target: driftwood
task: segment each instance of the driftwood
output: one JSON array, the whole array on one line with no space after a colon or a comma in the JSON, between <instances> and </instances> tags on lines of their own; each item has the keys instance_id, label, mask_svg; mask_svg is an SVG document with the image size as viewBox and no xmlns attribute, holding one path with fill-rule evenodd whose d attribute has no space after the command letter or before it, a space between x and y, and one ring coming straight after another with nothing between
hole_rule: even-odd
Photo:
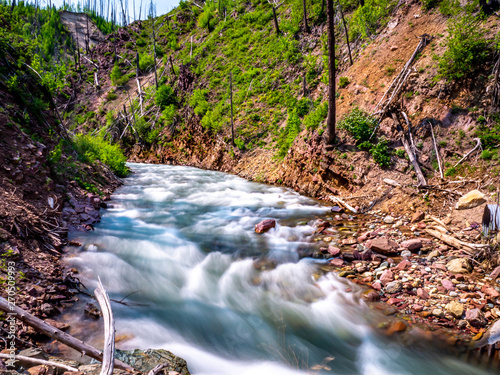
<instances>
[{"instance_id":1,"label":"driftwood","mask_svg":"<svg viewBox=\"0 0 500 375\"><path fill-rule=\"evenodd\" d=\"M96 288L94 293L102 311L104 323L104 331L105 339L104 337L103 360L100 375L112 375L114 367L115 339L115 326L109 297L104 288L99 277L98 287Z\"/></svg>"},{"instance_id":2,"label":"driftwood","mask_svg":"<svg viewBox=\"0 0 500 375\"><path fill-rule=\"evenodd\" d=\"M463 249L471 255L473 255L471 251L489 247L489 245L485 244L478 244L466 243L451 236L445 233L447 229L440 227L430 227L425 229L425 232L434 237L439 239L449 245L455 248L459 249Z\"/></svg>"},{"instance_id":3,"label":"driftwood","mask_svg":"<svg viewBox=\"0 0 500 375\"><path fill-rule=\"evenodd\" d=\"M383 182L388 185L395 187L399 187L402 185L396 181L391 179L386 178L382 180L384 181Z\"/></svg>"},{"instance_id":4,"label":"driftwood","mask_svg":"<svg viewBox=\"0 0 500 375\"><path fill-rule=\"evenodd\" d=\"M428 122L430 126L431 132L432 137L435 151L436 155L436 160L437 158L440 173L441 179L444 179L444 174L442 168L439 152L434 134L433 127L432 123L430 121Z\"/></svg>"},{"instance_id":5,"label":"driftwood","mask_svg":"<svg viewBox=\"0 0 500 375\"><path fill-rule=\"evenodd\" d=\"M63 369L67 371L77 372L79 370L75 368L61 363L49 361L41 359L23 356L21 355L15 355L14 358L17 361L21 361L34 364L37 365L44 365L51 366ZM9 359L13 357L9 354L6 354L0 353L0 358L5 359Z\"/></svg>"},{"instance_id":6,"label":"driftwood","mask_svg":"<svg viewBox=\"0 0 500 375\"><path fill-rule=\"evenodd\" d=\"M455 164L453 168L455 168L459 165L465 160L477 149L481 147L481 141L479 138L475 138L472 140L476 140L477 143L475 147L470 151L461 159Z\"/></svg>"},{"instance_id":7,"label":"driftwood","mask_svg":"<svg viewBox=\"0 0 500 375\"><path fill-rule=\"evenodd\" d=\"M156 366L151 370L148 373L148 375L156 375L163 369L167 367L168 367L169 364L168 363L164 363Z\"/></svg>"},{"instance_id":8,"label":"driftwood","mask_svg":"<svg viewBox=\"0 0 500 375\"><path fill-rule=\"evenodd\" d=\"M340 204L349 210L354 213L358 213L357 210L345 202L341 199L337 197L333 196L330 197L330 198L332 201Z\"/></svg>"},{"instance_id":9,"label":"driftwood","mask_svg":"<svg viewBox=\"0 0 500 375\"><path fill-rule=\"evenodd\" d=\"M398 118L394 112L392 112L392 117L396 124L397 128L402 134L401 140L404 146L405 150L409 157L409 159L414 168L417 175L418 186L426 186L427 184L426 180L415 156L406 138L405 132L403 130L400 122Z\"/></svg>"},{"instance_id":10,"label":"driftwood","mask_svg":"<svg viewBox=\"0 0 500 375\"><path fill-rule=\"evenodd\" d=\"M88 356L101 362L103 361L103 353L82 341L52 326L40 319L30 314L26 311L9 302L1 296L0 298L0 310L11 314L15 314L16 319L21 321L32 327L51 338L56 340L78 351L83 354ZM127 364L115 359L114 361L116 368L131 372L136 372L134 368Z\"/></svg>"}]
</instances>

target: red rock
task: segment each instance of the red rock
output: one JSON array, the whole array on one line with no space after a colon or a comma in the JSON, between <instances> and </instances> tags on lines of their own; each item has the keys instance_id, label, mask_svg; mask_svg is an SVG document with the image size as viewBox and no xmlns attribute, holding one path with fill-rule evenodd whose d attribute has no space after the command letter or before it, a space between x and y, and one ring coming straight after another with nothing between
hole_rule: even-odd
<instances>
[{"instance_id":1,"label":"red rock","mask_svg":"<svg viewBox=\"0 0 500 375\"><path fill-rule=\"evenodd\" d=\"M394 280L394 276L392 272L388 269L387 269L383 271L380 277L380 281L383 286Z\"/></svg>"},{"instance_id":2,"label":"red rock","mask_svg":"<svg viewBox=\"0 0 500 375\"><path fill-rule=\"evenodd\" d=\"M400 262L396 267L397 270L405 270L411 267L411 262L407 260L404 260Z\"/></svg>"},{"instance_id":3,"label":"red rock","mask_svg":"<svg viewBox=\"0 0 500 375\"><path fill-rule=\"evenodd\" d=\"M390 240L386 237L382 237L378 238L372 239L366 242L365 246L369 249L378 253L389 256L397 254L398 245L395 241Z\"/></svg>"},{"instance_id":4,"label":"red rock","mask_svg":"<svg viewBox=\"0 0 500 375\"><path fill-rule=\"evenodd\" d=\"M471 309L466 311L465 319L474 327L482 327L486 325L487 323L483 313L478 309Z\"/></svg>"},{"instance_id":5,"label":"red rock","mask_svg":"<svg viewBox=\"0 0 500 375\"><path fill-rule=\"evenodd\" d=\"M338 248L334 246L329 246L328 249L328 254L329 252L332 256L336 256L340 254L341 252L342 251Z\"/></svg>"},{"instance_id":6,"label":"red rock","mask_svg":"<svg viewBox=\"0 0 500 375\"><path fill-rule=\"evenodd\" d=\"M80 242L72 240L73 241L69 241L68 244L69 246L78 247L82 246L82 244Z\"/></svg>"},{"instance_id":7,"label":"red rock","mask_svg":"<svg viewBox=\"0 0 500 375\"><path fill-rule=\"evenodd\" d=\"M373 277L365 277L367 278L363 278L362 281L365 283L369 283L373 281Z\"/></svg>"},{"instance_id":8,"label":"red rock","mask_svg":"<svg viewBox=\"0 0 500 375\"><path fill-rule=\"evenodd\" d=\"M418 304L417 304L413 306L413 310L416 312L420 312L423 311L423 306Z\"/></svg>"},{"instance_id":9,"label":"red rock","mask_svg":"<svg viewBox=\"0 0 500 375\"><path fill-rule=\"evenodd\" d=\"M493 279L497 279L500 274L500 266L497 267L491 272L490 277Z\"/></svg>"},{"instance_id":10,"label":"red rock","mask_svg":"<svg viewBox=\"0 0 500 375\"><path fill-rule=\"evenodd\" d=\"M418 211L414 213L411 220L411 223L415 223L420 221L424 219L425 218L425 214L423 212L419 211Z\"/></svg>"},{"instance_id":11,"label":"red rock","mask_svg":"<svg viewBox=\"0 0 500 375\"><path fill-rule=\"evenodd\" d=\"M267 219L262 221L255 226L255 232L258 233L262 233L267 231L270 229L275 227L276 225L276 221L273 219Z\"/></svg>"},{"instance_id":12,"label":"red rock","mask_svg":"<svg viewBox=\"0 0 500 375\"><path fill-rule=\"evenodd\" d=\"M500 293L496 290L493 288L486 285L484 285L481 290L482 292L491 297L496 298L500 296Z\"/></svg>"},{"instance_id":13,"label":"red rock","mask_svg":"<svg viewBox=\"0 0 500 375\"><path fill-rule=\"evenodd\" d=\"M454 284L449 280L447 279L443 279L441 282L441 283L446 290L451 291L455 290Z\"/></svg>"},{"instance_id":14,"label":"red rock","mask_svg":"<svg viewBox=\"0 0 500 375\"><path fill-rule=\"evenodd\" d=\"M404 302L404 300L399 298L388 298L390 299L386 302L390 305L393 305L399 303Z\"/></svg>"},{"instance_id":15,"label":"red rock","mask_svg":"<svg viewBox=\"0 0 500 375\"><path fill-rule=\"evenodd\" d=\"M364 298L372 302L378 301L380 300L380 296L377 291L372 290L370 291L364 295Z\"/></svg>"},{"instance_id":16,"label":"red rock","mask_svg":"<svg viewBox=\"0 0 500 375\"><path fill-rule=\"evenodd\" d=\"M424 222L420 222L417 224L417 228L420 229L424 229L426 228L426 224Z\"/></svg>"},{"instance_id":17,"label":"red rock","mask_svg":"<svg viewBox=\"0 0 500 375\"><path fill-rule=\"evenodd\" d=\"M396 333L405 331L407 327L406 324L400 321L394 323L387 329L386 334L388 335L392 335Z\"/></svg>"},{"instance_id":18,"label":"red rock","mask_svg":"<svg viewBox=\"0 0 500 375\"><path fill-rule=\"evenodd\" d=\"M376 290L380 291L382 288L382 284L378 282L375 282L371 284L371 287Z\"/></svg>"},{"instance_id":19,"label":"red rock","mask_svg":"<svg viewBox=\"0 0 500 375\"><path fill-rule=\"evenodd\" d=\"M435 263L433 264L432 264L431 268L437 269L445 271L447 271L446 265L445 265L441 263Z\"/></svg>"},{"instance_id":20,"label":"red rock","mask_svg":"<svg viewBox=\"0 0 500 375\"><path fill-rule=\"evenodd\" d=\"M419 288L417 290L417 296L422 299L426 300L429 299L429 295L427 291L425 289Z\"/></svg>"},{"instance_id":21,"label":"red rock","mask_svg":"<svg viewBox=\"0 0 500 375\"><path fill-rule=\"evenodd\" d=\"M455 277L456 280L460 281L464 281L465 279L464 275L460 274L456 274Z\"/></svg>"},{"instance_id":22,"label":"red rock","mask_svg":"<svg viewBox=\"0 0 500 375\"><path fill-rule=\"evenodd\" d=\"M330 260L330 265L332 265L338 267L342 266L344 263L343 259L337 258L333 259Z\"/></svg>"},{"instance_id":23,"label":"red rock","mask_svg":"<svg viewBox=\"0 0 500 375\"><path fill-rule=\"evenodd\" d=\"M400 246L411 251L415 251L421 248L422 246L422 241L419 239L412 239L402 242Z\"/></svg>"}]
</instances>

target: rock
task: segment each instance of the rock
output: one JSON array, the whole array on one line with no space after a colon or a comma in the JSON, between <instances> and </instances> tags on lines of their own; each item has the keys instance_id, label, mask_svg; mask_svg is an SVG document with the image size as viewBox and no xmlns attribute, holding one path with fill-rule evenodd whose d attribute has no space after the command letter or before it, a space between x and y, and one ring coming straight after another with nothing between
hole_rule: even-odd
<instances>
[{"instance_id":1,"label":"rock","mask_svg":"<svg viewBox=\"0 0 500 375\"><path fill-rule=\"evenodd\" d=\"M446 264L446 268L449 272L462 274L470 272L472 270L472 266L469 260L465 258L457 258L450 261Z\"/></svg>"},{"instance_id":2,"label":"rock","mask_svg":"<svg viewBox=\"0 0 500 375\"><path fill-rule=\"evenodd\" d=\"M146 373L150 371L157 365L167 363L166 371L171 372L175 371L182 375L190 375L186 361L181 358L176 356L170 352L163 349L155 349L141 350L137 349L128 351L116 349L116 359L120 360L130 365L141 372Z\"/></svg>"},{"instance_id":3,"label":"rock","mask_svg":"<svg viewBox=\"0 0 500 375\"><path fill-rule=\"evenodd\" d=\"M344 260L339 258L334 258L336 259L331 259L330 261L330 265L338 267L342 266L344 264Z\"/></svg>"},{"instance_id":4,"label":"rock","mask_svg":"<svg viewBox=\"0 0 500 375\"><path fill-rule=\"evenodd\" d=\"M483 313L479 309L475 308L476 309L471 309L466 311L465 319L468 321L471 326L476 327L482 327L486 325L487 323L486 318L485 318Z\"/></svg>"},{"instance_id":5,"label":"rock","mask_svg":"<svg viewBox=\"0 0 500 375\"><path fill-rule=\"evenodd\" d=\"M411 267L411 262L405 259L406 260L401 261L396 267L397 270L405 270Z\"/></svg>"},{"instance_id":6,"label":"rock","mask_svg":"<svg viewBox=\"0 0 500 375\"><path fill-rule=\"evenodd\" d=\"M38 365L30 368L27 370L30 375L53 375L55 374L53 366L42 365Z\"/></svg>"},{"instance_id":7,"label":"rock","mask_svg":"<svg viewBox=\"0 0 500 375\"><path fill-rule=\"evenodd\" d=\"M432 315L438 317L442 317L443 315L443 311L441 309L437 308L432 310Z\"/></svg>"},{"instance_id":8,"label":"rock","mask_svg":"<svg viewBox=\"0 0 500 375\"><path fill-rule=\"evenodd\" d=\"M385 286L385 289L386 293L392 294L401 291L402 287L402 283L399 281L392 281Z\"/></svg>"},{"instance_id":9,"label":"rock","mask_svg":"<svg viewBox=\"0 0 500 375\"><path fill-rule=\"evenodd\" d=\"M382 285L384 286L388 284L390 282L394 280L394 276L392 272L388 269L386 269L386 270L382 272L382 274L379 279Z\"/></svg>"},{"instance_id":10,"label":"rock","mask_svg":"<svg viewBox=\"0 0 500 375\"><path fill-rule=\"evenodd\" d=\"M432 251L428 254L426 258L429 262L433 260L435 258L439 256L440 254L439 250L434 250Z\"/></svg>"},{"instance_id":11,"label":"rock","mask_svg":"<svg viewBox=\"0 0 500 375\"><path fill-rule=\"evenodd\" d=\"M263 233L276 226L276 221L273 219L266 219L255 225L255 232L258 233Z\"/></svg>"},{"instance_id":12,"label":"rock","mask_svg":"<svg viewBox=\"0 0 500 375\"><path fill-rule=\"evenodd\" d=\"M72 240L73 241L69 241L68 244L68 246L76 247L80 247L83 245L80 242Z\"/></svg>"},{"instance_id":13,"label":"rock","mask_svg":"<svg viewBox=\"0 0 500 375\"><path fill-rule=\"evenodd\" d=\"M33 285L28 287L27 286L26 292L30 295L34 297L37 297L42 295L45 291L45 289L44 288L37 285Z\"/></svg>"},{"instance_id":14,"label":"rock","mask_svg":"<svg viewBox=\"0 0 500 375\"><path fill-rule=\"evenodd\" d=\"M403 332L405 331L407 327L405 323L400 321L397 321L390 325L386 332L387 335L392 335L399 332Z\"/></svg>"},{"instance_id":15,"label":"rock","mask_svg":"<svg viewBox=\"0 0 500 375\"><path fill-rule=\"evenodd\" d=\"M364 294L364 298L371 302L379 301L380 299L380 297L379 293L373 290L369 290L368 292Z\"/></svg>"},{"instance_id":16,"label":"rock","mask_svg":"<svg viewBox=\"0 0 500 375\"><path fill-rule=\"evenodd\" d=\"M392 216L386 216L384 219L384 223L388 224L392 224L396 221L395 220Z\"/></svg>"},{"instance_id":17,"label":"rock","mask_svg":"<svg viewBox=\"0 0 500 375\"><path fill-rule=\"evenodd\" d=\"M366 242L366 247L378 253L389 256L398 254L398 245L395 241L390 240L386 237L381 237L379 238L371 239Z\"/></svg>"},{"instance_id":18,"label":"rock","mask_svg":"<svg viewBox=\"0 0 500 375\"><path fill-rule=\"evenodd\" d=\"M405 259L406 259L410 258L412 253L408 250L403 250L400 255Z\"/></svg>"},{"instance_id":19,"label":"rock","mask_svg":"<svg viewBox=\"0 0 500 375\"><path fill-rule=\"evenodd\" d=\"M488 296L494 298L496 298L500 296L500 293L496 290L493 288L486 285L484 285L480 290Z\"/></svg>"},{"instance_id":20,"label":"rock","mask_svg":"<svg viewBox=\"0 0 500 375\"><path fill-rule=\"evenodd\" d=\"M399 48L395 45L393 45L390 47L390 51L394 51L398 49Z\"/></svg>"},{"instance_id":21,"label":"rock","mask_svg":"<svg viewBox=\"0 0 500 375\"><path fill-rule=\"evenodd\" d=\"M451 291L455 290L454 284L449 280L448 279L444 279L440 281L442 282L441 283L444 288L446 288L446 290Z\"/></svg>"},{"instance_id":22,"label":"rock","mask_svg":"<svg viewBox=\"0 0 500 375\"><path fill-rule=\"evenodd\" d=\"M402 242L400 246L411 251L415 251L421 248L422 246L422 241L418 239L412 239Z\"/></svg>"},{"instance_id":23,"label":"rock","mask_svg":"<svg viewBox=\"0 0 500 375\"><path fill-rule=\"evenodd\" d=\"M379 291L382 289L382 284L378 280L374 282L371 285L372 288Z\"/></svg>"},{"instance_id":24,"label":"rock","mask_svg":"<svg viewBox=\"0 0 500 375\"><path fill-rule=\"evenodd\" d=\"M46 319L45 322L58 329L62 331L67 331L70 327L70 325L65 323L56 321L51 319Z\"/></svg>"},{"instance_id":25,"label":"rock","mask_svg":"<svg viewBox=\"0 0 500 375\"><path fill-rule=\"evenodd\" d=\"M328 248L327 252L333 256L338 256L341 252L342 251L338 248L334 246L332 246L330 245Z\"/></svg>"},{"instance_id":26,"label":"rock","mask_svg":"<svg viewBox=\"0 0 500 375\"><path fill-rule=\"evenodd\" d=\"M460 319L462 316L464 312L464 308L462 304L456 301L452 301L446 305L446 310L454 317L458 319Z\"/></svg>"},{"instance_id":27,"label":"rock","mask_svg":"<svg viewBox=\"0 0 500 375\"><path fill-rule=\"evenodd\" d=\"M491 273L490 276L493 280L497 279L500 274L500 266L496 267Z\"/></svg>"},{"instance_id":28,"label":"rock","mask_svg":"<svg viewBox=\"0 0 500 375\"><path fill-rule=\"evenodd\" d=\"M485 195L479 191L477 190L473 190L461 197L458 201L455 208L458 210L466 209L470 209L478 206L486 202Z\"/></svg>"},{"instance_id":29,"label":"rock","mask_svg":"<svg viewBox=\"0 0 500 375\"><path fill-rule=\"evenodd\" d=\"M331 212L338 213L343 213L344 211L344 209L338 206L334 206L331 208Z\"/></svg>"},{"instance_id":30,"label":"rock","mask_svg":"<svg viewBox=\"0 0 500 375\"><path fill-rule=\"evenodd\" d=\"M411 220L411 223L415 223L421 221L425 218L425 214L422 212L420 211L418 211L414 213Z\"/></svg>"},{"instance_id":31,"label":"rock","mask_svg":"<svg viewBox=\"0 0 500 375\"><path fill-rule=\"evenodd\" d=\"M93 319L99 319L100 315L101 317L101 312L97 309L95 305L90 303L87 303L84 308L84 315Z\"/></svg>"},{"instance_id":32,"label":"rock","mask_svg":"<svg viewBox=\"0 0 500 375\"><path fill-rule=\"evenodd\" d=\"M54 305L47 303L41 304L40 311L48 317L55 315L59 313L60 313L58 309L53 306Z\"/></svg>"},{"instance_id":33,"label":"rock","mask_svg":"<svg viewBox=\"0 0 500 375\"><path fill-rule=\"evenodd\" d=\"M429 295L427 291L426 290L422 288L418 288L417 291L417 296L422 299L425 300L429 299Z\"/></svg>"}]
</instances>

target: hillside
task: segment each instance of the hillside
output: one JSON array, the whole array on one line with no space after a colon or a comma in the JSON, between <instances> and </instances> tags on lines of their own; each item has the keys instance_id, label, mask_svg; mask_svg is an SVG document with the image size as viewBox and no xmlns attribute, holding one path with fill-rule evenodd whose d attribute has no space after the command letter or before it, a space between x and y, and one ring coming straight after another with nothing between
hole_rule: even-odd
<instances>
[{"instance_id":1,"label":"hillside","mask_svg":"<svg viewBox=\"0 0 500 375\"><path fill-rule=\"evenodd\" d=\"M207 4L204 10L184 2L169 14L156 19L157 67L161 89L155 95L150 21L139 21L109 36L90 53L95 65L85 62L88 72L97 70L99 87L94 87L89 78L73 109L73 126L79 131L99 131L114 141L120 141L133 160L187 164L234 172L251 179L290 186L303 193L318 197L338 192L374 196L383 178L391 178L403 184L413 184L414 175L402 151L400 136L386 112L374 139L387 138L390 161L381 169L368 152L361 150L348 132L339 128L340 142L331 150L324 150L321 141L327 110L326 98L327 82L325 16L318 5L310 4L308 11L310 34L304 30L299 3L283 4L278 10L281 35L277 38L268 2L241 3L219 14L214 5ZM342 23L337 16L336 32L338 72L337 122L357 107L371 114L390 85L414 52L423 35L428 35L428 43L413 62L407 80L390 105L408 115L414 134L419 160L431 185L443 183L440 179L428 122L433 122L440 155L449 181L467 173L469 181L489 170L491 179L479 179L481 187L495 191L497 150L489 137L498 126L486 92L496 57L494 40L499 30L494 14L475 23L483 30L487 53L479 64L462 78L452 79L444 77L439 65L448 43L448 27L467 13L466 9L450 10L451 3L444 1L426 11L421 3L371 3L360 9L350 3L344 4L354 63L350 66ZM474 147L477 135L483 140L483 148L491 149L479 160L469 159L456 170L450 168L467 152ZM231 72L233 79L235 146L231 145L229 77ZM141 60L139 76L143 101L141 109L136 80L136 52ZM115 44L118 58L114 83L110 78L114 66ZM475 18L479 12L472 5L469 13ZM129 117L124 122L123 105ZM212 21L207 27L205 17Z\"/></svg>"}]
</instances>

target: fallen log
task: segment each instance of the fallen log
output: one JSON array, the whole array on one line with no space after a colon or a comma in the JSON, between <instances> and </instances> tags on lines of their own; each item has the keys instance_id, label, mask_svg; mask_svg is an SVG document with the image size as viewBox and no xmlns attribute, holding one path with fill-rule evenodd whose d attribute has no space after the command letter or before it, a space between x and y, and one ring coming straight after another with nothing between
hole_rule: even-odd
<instances>
[{"instance_id":1,"label":"fallen log","mask_svg":"<svg viewBox=\"0 0 500 375\"><path fill-rule=\"evenodd\" d=\"M461 159L455 164L453 168L455 168L459 165L471 155L474 151L480 147L481 147L481 140L478 138L476 138L472 139L477 141L477 142L476 146L470 151Z\"/></svg>"},{"instance_id":2,"label":"fallen log","mask_svg":"<svg viewBox=\"0 0 500 375\"><path fill-rule=\"evenodd\" d=\"M88 356L101 362L103 361L103 352L98 350L82 341L52 326L40 319L32 315L26 311L9 302L4 298L0 296L0 310L12 315L16 318L51 338L56 340L78 351L83 354ZM114 363L117 368L134 373L136 371L134 368L127 364L115 359Z\"/></svg>"},{"instance_id":3,"label":"fallen log","mask_svg":"<svg viewBox=\"0 0 500 375\"><path fill-rule=\"evenodd\" d=\"M413 152L409 144L403 129L399 120L395 113L391 111L391 115L396 124L397 128L402 134L401 140L404 146L406 152L409 157L409 159L414 168L417 175L418 186L426 186L427 184L426 180Z\"/></svg>"},{"instance_id":4,"label":"fallen log","mask_svg":"<svg viewBox=\"0 0 500 375\"><path fill-rule=\"evenodd\" d=\"M436 140L434 135L433 126L431 122L429 121L428 123L430 124L432 139L433 139L433 143L436 155L436 158L438 162L438 165L440 173L441 179L444 179L444 174L442 168L439 152L437 146Z\"/></svg>"},{"instance_id":5,"label":"fallen log","mask_svg":"<svg viewBox=\"0 0 500 375\"><path fill-rule=\"evenodd\" d=\"M345 202L341 199L337 197L331 196L330 198L332 201L340 204L349 210L354 213L358 213L356 209L350 205Z\"/></svg>"},{"instance_id":6,"label":"fallen log","mask_svg":"<svg viewBox=\"0 0 500 375\"><path fill-rule=\"evenodd\" d=\"M51 366L63 369L67 371L77 372L79 370L75 368L61 363L49 361L41 359L35 358L20 355L16 355L14 357L15 361L21 361L34 364L37 365L44 365ZM5 359L11 359L12 357L10 354L6 354L0 353L0 358Z\"/></svg>"},{"instance_id":7,"label":"fallen log","mask_svg":"<svg viewBox=\"0 0 500 375\"><path fill-rule=\"evenodd\" d=\"M439 239L445 243L455 248L460 249L464 249L470 251L482 249L489 247L489 245L485 244L478 244L466 243L446 234L439 230L439 226L435 228L425 228L425 232L434 237ZM446 229L442 228L443 231L446 231Z\"/></svg>"},{"instance_id":8,"label":"fallen log","mask_svg":"<svg viewBox=\"0 0 500 375\"><path fill-rule=\"evenodd\" d=\"M95 290L94 294L101 308L104 322L104 331L105 339L104 337L103 360L100 375L112 375L114 367L115 339L115 326L109 297L104 288L99 277L98 287Z\"/></svg>"}]
</instances>

